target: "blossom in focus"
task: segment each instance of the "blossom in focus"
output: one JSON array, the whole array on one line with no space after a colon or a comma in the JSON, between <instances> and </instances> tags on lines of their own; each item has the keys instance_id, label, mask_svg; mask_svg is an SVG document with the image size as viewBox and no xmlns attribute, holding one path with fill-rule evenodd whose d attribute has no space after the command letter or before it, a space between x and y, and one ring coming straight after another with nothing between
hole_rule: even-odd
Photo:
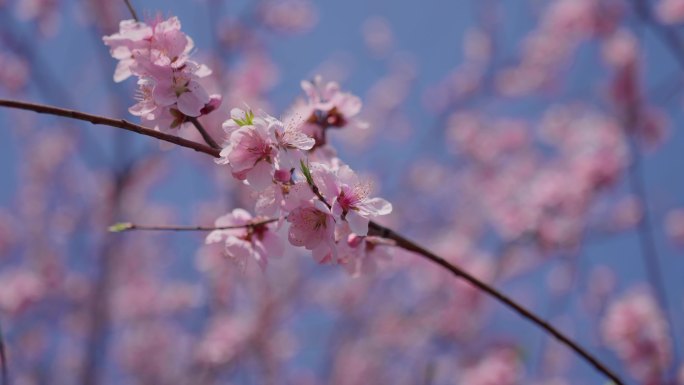
<instances>
[{"instance_id":1,"label":"blossom in focus","mask_svg":"<svg viewBox=\"0 0 684 385\"><path fill-rule=\"evenodd\" d=\"M303 155L300 151L311 149L314 144L313 139L300 132L297 125L286 125L277 119L270 116L256 116L250 111L245 111L238 109L233 109L230 119L222 125L227 135L227 139L218 159L217 163L230 165L234 177L240 180L246 180L256 189L264 189L272 183L278 171L288 171L295 167Z\"/></svg>"},{"instance_id":2,"label":"blossom in focus","mask_svg":"<svg viewBox=\"0 0 684 385\"><path fill-rule=\"evenodd\" d=\"M209 95L199 81L211 74L211 70L206 66L190 60L189 55L194 46L193 41L181 31L180 21L175 16L165 20L155 20L148 24L132 20L121 21L119 32L103 38L113 57L119 60L114 76L116 82L122 81L133 75L138 77L138 103L129 109L132 115L140 116L143 121L162 131L177 128L189 119L205 115L217 108L221 100L220 95Z\"/></svg>"},{"instance_id":3,"label":"blossom in focus","mask_svg":"<svg viewBox=\"0 0 684 385\"><path fill-rule=\"evenodd\" d=\"M369 222L372 218L389 214L392 210L392 205L387 201L381 198L369 196L371 191L370 184L363 182L347 165L335 166L331 167L324 164L316 164L312 171L315 180L322 193L331 204L333 213L336 219L346 221L354 233L361 236L367 235Z\"/></svg>"},{"instance_id":4,"label":"blossom in focus","mask_svg":"<svg viewBox=\"0 0 684 385\"><path fill-rule=\"evenodd\" d=\"M289 213L286 220L290 223L288 239L292 245L305 248L311 251L315 260L322 263L327 262L332 258L332 260L337 260L337 247L335 243L335 220L329 209L320 200L315 200L311 203L306 202Z\"/></svg>"},{"instance_id":5,"label":"blossom in focus","mask_svg":"<svg viewBox=\"0 0 684 385\"><path fill-rule=\"evenodd\" d=\"M265 268L269 257L281 256L284 251L284 244L280 238L276 235L268 224L260 223L265 219L261 218L254 218L246 211L242 209L235 209L230 213L218 218L215 223L215 227L245 226L241 228L231 229L221 229L215 230L208 234L206 238L206 243L213 243L224 242L225 253L228 257L232 258L241 266L245 266L247 262L251 259L255 260L263 270Z\"/></svg>"}]
</instances>

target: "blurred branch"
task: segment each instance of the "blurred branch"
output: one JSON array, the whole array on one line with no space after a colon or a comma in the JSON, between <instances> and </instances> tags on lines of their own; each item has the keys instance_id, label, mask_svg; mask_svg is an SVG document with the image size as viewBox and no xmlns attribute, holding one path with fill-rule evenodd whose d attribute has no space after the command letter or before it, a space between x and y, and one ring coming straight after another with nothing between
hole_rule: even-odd
<instances>
[{"instance_id":1,"label":"blurred branch","mask_svg":"<svg viewBox=\"0 0 684 385\"><path fill-rule=\"evenodd\" d=\"M641 253L649 282L655 291L655 294L661 308L665 315L674 351L674 362L678 361L678 345L675 336L675 327L669 306L669 302L662 273L662 268L660 262L660 256L656 244L653 228L651 224L651 213L648 207L648 199L645 178L645 172L643 168L642 155L639 144L634 136L632 136L631 145L631 154L633 158L633 162L630 168L628 177L632 192L641 202L643 206L643 213L637 225L637 232L641 249ZM666 369L662 367L663 375Z\"/></svg>"},{"instance_id":2,"label":"blurred branch","mask_svg":"<svg viewBox=\"0 0 684 385\"><path fill-rule=\"evenodd\" d=\"M8 366L7 362L6 347L3 332L0 327L0 376L2 379L2 385L9 385L9 377Z\"/></svg>"},{"instance_id":3,"label":"blurred branch","mask_svg":"<svg viewBox=\"0 0 684 385\"><path fill-rule=\"evenodd\" d=\"M652 13L647 2L643 0L634 0L633 3L637 15L654 31L656 35L670 50L673 55L682 67L684 67L684 45L676 31L661 24L654 20Z\"/></svg>"},{"instance_id":4,"label":"blurred branch","mask_svg":"<svg viewBox=\"0 0 684 385\"><path fill-rule=\"evenodd\" d=\"M642 152L636 134L627 131L627 135L630 139L630 155L634 158L629 171L629 181L632 192L639 198L643 206L643 214L639 221L637 230L641 252L649 282L655 291L656 297L669 325L669 333L673 343L674 362L678 362L679 349L675 333L675 324L672 317L660 263L660 258L655 239L654 230L651 223L651 213L649 209ZM682 68L684 68L684 44L675 30L664 25L655 20L648 2L644 0L634 0L633 4L636 12L646 25L651 28L669 49ZM625 127L639 128L642 123L639 105L635 105L627 111L624 118ZM662 368L662 375L665 376L666 368ZM639 104L636 100L634 104Z\"/></svg>"},{"instance_id":5,"label":"blurred branch","mask_svg":"<svg viewBox=\"0 0 684 385\"><path fill-rule=\"evenodd\" d=\"M511 309L519 315L553 336L590 364L597 370L613 381L615 385L625 385L620 378L590 353L561 332L526 308L493 287L479 280L465 271L417 244L388 228L371 221L369 225L369 235L375 235L395 241L397 246L414 253L445 269L455 276L463 279ZM156 131L124 121L55 107L0 99L0 106L16 108L82 120L88 121L94 124L108 125L153 137L207 154L217 158L220 157L220 151L198 143Z\"/></svg>"},{"instance_id":6,"label":"blurred branch","mask_svg":"<svg viewBox=\"0 0 684 385\"><path fill-rule=\"evenodd\" d=\"M432 385L434 381L436 369L436 363L433 361L429 361L426 366L424 370L423 377L423 385Z\"/></svg>"}]
</instances>

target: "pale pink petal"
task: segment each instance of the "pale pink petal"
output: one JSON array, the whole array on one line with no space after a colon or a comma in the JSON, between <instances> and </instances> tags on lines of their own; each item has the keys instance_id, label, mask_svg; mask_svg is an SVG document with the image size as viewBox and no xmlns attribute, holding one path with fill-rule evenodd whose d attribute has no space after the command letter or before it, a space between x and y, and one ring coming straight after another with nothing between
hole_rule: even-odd
<instances>
[{"instance_id":1,"label":"pale pink petal","mask_svg":"<svg viewBox=\"0 0 684 385\"><path fill-rule=\"evenodd\" d=\"M354 211L349 211L345 218L349 225L351 229L355 234L363 236L367 235L368 231L368 227L369 221L368 219L360 215Z\"/></svg>"}]
</instances>

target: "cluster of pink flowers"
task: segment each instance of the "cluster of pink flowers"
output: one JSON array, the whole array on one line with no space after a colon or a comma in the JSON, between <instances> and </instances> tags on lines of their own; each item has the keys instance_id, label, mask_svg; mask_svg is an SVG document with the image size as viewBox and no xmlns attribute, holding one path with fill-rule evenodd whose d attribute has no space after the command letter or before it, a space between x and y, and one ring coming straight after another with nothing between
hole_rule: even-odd
<instances>
[{"instance_id":1,"label":"cluster of pink flowers","mask_svg":"<svg viewBox=\"0 0 684 385\"><path fill-rule=\"evenodd\" d=\"M320 77L301 83L307 99L296 104L286 118L281 120L264 113L254 114L251 110L233 109L230 118L222 124L226 137L217 163L229 166L233 176L255 190L257 217L239 208L215 220L217 229L208 235L206 243L224 242L226 253L242 265L254 259L262 268L266 267L268 258L284 254L284 244L277 234L280 229L287 232L289 244L310 250L317 261L344 265L351 274L374 270L376 260L371 254L384 258L387 241L368 235L369 221L377 216L390 214L392 207L386 200L370 196L372 187L335 156L326 139L327 129L348 127L365 128L366 124L358 119L362 103L358 97L342 91L336 82L323 83ZM209 95L197 80L212 73L208 68L189 59L189 54L194 46L193 41L180 30L180 23L176 16L164 21L156 20L150 25L132 20L121 21L119 33L103 38L114 58L119 60L114 76L115 81L122 81L133 75L138 76L139 102L128 110L161 130L175 128L188 120L208 113L218 107L222 97Z\"/></svg>"},{"instance_id":2,"label":"cluster of pink flowers","mask_svg":"<svg viewBox=\"0 0 684 385\"><path fill-rule=\"evenodd\" d=\"M223 123L226 140L217 163L228 165L234 178L245 182L255 192L257 217L253 218L248 212L238 209L216 220L216 227L242 227L216 230L207 237L207 243L225 242L225 252L243 263L250 259L256 260L264 268L268 257L281 255L284 251L283 246L276 234L282 227L291 245L308 249L318 262L343 264L352 274L375 269L375 259L371 255L385 256L387 241L378 237L368 236L369 221L375 217L390 214L392 205L382 198L371 197L371 185L355 174L351 168L332 155L333 151L326 145L325 137L327 129L363 125L355 119L362 104L357 97L340 91L336 83L328 83L325 87L319 88L320 79L315 83L303 82L302 86L309 98L308 103L296 107L295 112L282 121L264 113L256 115L250 110L232 109L230 119ZM266 218L278 218L278 221L265 221Z\"/></svg>"},{"instance_id":3,"label":"cluster of pink flowers","mask_svg":"<svg viewBox=\"0 0 684 385\"><path fill-rule=\"evenodd\" d=\"M221 99L220 95L209 95L199 81L211 74L211 70L206 66L190 60L190 54L194 46L192 39L182 32L180 21L175 16L165 20L155 20L148 24L133 20L121 21L119 32L103 38L113 57L119 60L114 76L115 82L120 82L134 75L138 77L138 103L129 109L130 113L140 117L144 122L162 131L177 128L190 119L205 115L214 110L220 105Z\"/></svg>"},{"instance_id":4,"label":"cluster of pink flowers","mask_svg":"<svg viewBox=\"0 0 684 385\"><path fill-rule=\"evenodd\" d=\"M513 119L485 119L477 114L461 112L450 118L447 140L453 151L471 161L474 166L468 172L465 179L475 199L482 202L483 209L501 236L507 240L531 237L545 250L556 248L571 248L581 240L593 203L601 192L617 183L627 167L629 159L627 143L619 121L609 116L580 105L554 107L542 118L541 127L544 144L553 146L556 153L552 155L539 151L533 138L529 135L527 122Z\"/></svg>"},{"instance_id":5,"label":"cluster of pink flowers","mask_svg":"<svg viewBox=\"0 0 684 385\"><path fill-rule=\"evenodd\" d=\"M672 359L672 347L668 332L668 325L661 310L653 297L645 291L634 291L613 303L609 308L602 324L603 336L607 345L612 348L625 363L634 377L646 385L652 385L659 384L661 377L670 366Z\"/></svg>"}]
</instances>

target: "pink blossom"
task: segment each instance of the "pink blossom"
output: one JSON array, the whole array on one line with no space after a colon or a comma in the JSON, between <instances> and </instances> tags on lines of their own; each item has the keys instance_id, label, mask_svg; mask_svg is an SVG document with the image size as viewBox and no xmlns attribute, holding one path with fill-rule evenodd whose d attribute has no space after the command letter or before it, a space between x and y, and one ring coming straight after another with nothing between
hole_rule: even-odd
<instances>
[{"instance_id":1,"label":"pink blossom","mask_svg":"<svg viewBox=\"0 0 684 385\"><path fill-rule=\"evenodd\" d=\"M338 83L334 82L330 82L323 84L321 76L317 76L313 81L302 81L301 86L305 93L308 99L308 105L313 111L310 119L314 119L319 123L325 126L332 127L344 127L360 112L362 104L360 98L349 93L345 93L341 91Z\"/></svg>"},{"instance_id":2,"label":"pink blossom","mask_svg":"<svg viewBox=\"0 0 684 385\"><path fill-rule=\"evenodd\" d=\"M371 275L376 272L379 261L385 261L391 259L391 250L394 242L380 237L372 236L361 236L351 233L345 238L338 243L339 258L337 262L344 267L347 272L353 276L366 275Z\"/></svg>"},{"instance_id":3,"label":"pink blossom","mask_svg":"<svg viewBox=\"0 0 684 385\"><path fill-rule=\"evenodd\" d=\"M315 200L313 203L307 202L291 211L287 217L287 221L290 223L288 239L292 245L300 247L302 246L311 251L315 260L322 263L337 260L337 251L335 235L335 219L329 209L320 200Z\"/></svg>"},{"instance_id":4,"label":"pink blossom","mask_svg":"<svg viewBox=\"0 0 684 385\"><path fill-rule=\"evenodd\" d=\"M130 113L137 116L145 117L157 109L158 106L153 96L155 85L154 79L149 78L142 78L138 80L138 91L136 97L138 103L128 109Z\"/></svg>"},{"instance_id":5,"label":"pink blossom","mask_svg":"<svg viewBox=\"0 0 684 385\"><path fill-rule=\"evenodd\" d=\"M301 132L295 121L286 125L277 119L270 116L256 116L250 111L246 112L235 108L231 113L231 119L223 123L223 127L228 137L217 163L230 165L234 177L241 180L247 180L255 189L263 189L273 182L274 174L277 170L289 171L293 168L298 167L298 162L304 155L301 151L311 149L315 141Z\"/></svg>"},{"instance_id":6,"label":"pink blossom","mask_svg":"<svg viewBox=\"0 0 684 385\"><path fill-rule=\"evenodd\" d=\"M277 154L276 145L269 133L268 123L260 117L253 120L229 133L229 141L220 154L221 158L216 161L220 164L229 164L234 177L241 180L247 180L256 188L263 189L271 183L275 159Z\"/></svg>"},{"instance_id":7,"label":"pink blossom","mask_svg":"<svg viewBox=\"0 0 684 385\"><path fill-rule=\"evenodd\" d=\"M197 117L211 112L220 104L221 96L210 96L199 82L200 79L210 75L211 71L208 67L190 60L188 56L194 45L191 39L181 31L180 21L175 16L166 20L154 20L150 25L132 20L121 21L119 33L103 37L105 44L109 46L112 56L119 60L114 77L115 81L121 81L133 75L138 76L139 94L139 102L130 109L131 113L140 117L145 122L152 124L158 130L166 131L170 128L177 128L190 117Z\"/></svg>"},{"instance_id":8,"label":"pink blossom","mask_svg":"<svg viewBox=\"0 0 684 385\"><path fill-rule=\"evenodd\" d=\"M135 65L134 51L143 50L148 46L153 33L152 28L144 23L133 20L125 20L120 22L119 28L119 32L112 35L103 37L104 44L109 46L112 57L119 60L114 76L114 82L120 82L133 75L132 67Z\"/></svg>"},{"instance_id":9,"label":"pink blossom","mask_svg":"<svg viewBox=\"0 0 684 385\"><path fill-rule=\"evenodd\" d=\"M151 26L134 20L121 20L119 32L103 38L105 44L109 46L112 56L120 61L115 72L115 81L122 81L134 74L140 76L147 76L152 66L178 68L186 63L189 53L194 46L192 40L180 31L181 25L176 16L164 21L154 20Z\"/></svg>"},{"instance_id":10,"label":"pink blossom","mask_svg":"<svg viewBox=\"0 0 684 385\"><path fill-rule=\"evenodd\" d=\"M371 190L369 183L364 183L347 165L335 166L331 167L324 164L316 164L311 170L316 184L331 205L333 214L338 221L344 220L348 223L352 231L358 235L365 236L368 231L369 220L375 217L389 214L392 210L392 205L384 199L370 196Z\"/></svg>"},{"instance_id":11,"label":"pink blossom","mask_svg":"<svg viewBox=\"0 0 684 385\"><path fill-rule=\"evenodd\" d=\"M40 300L47 294L46 285L39 275L27 268L16 268L11 270L6 270L0 277L0 282L5 288L0 295L0 309L10 315L15 316L19 313L27 308L27 306Z\"/></svg>"},{"instance_id":12,"label":"pink blossom","mask_svg":"<svg viewBox=\"0 0 684 385\"><path fill-rule=\"evenodd\" d=\"M172 17L163 21L157 19L152 22L152 26L153 33L150 39L149 54L149 58L151 62L158 66L170 66L174 68L178 68L186 63L189 53L194 47L193 41L185 34L181 30L181 23L177 17Z\"/></svg>"},{"instance_id":13,"label":"pink blossom","mask_svg":"<svg viewBox=\"0 0 684 385\"><path fill-rule=\"evenodd\" d=\"M301 86L307 97L306 102L295 105L293 113L304 117L304 123L302 129L307 135L316 139L316 147L326 145L326 130L330 128L336 128L351 127L364 129L368 127L367 123L358 118L362 105L360 98L349 93L342 92L338 84L334 82L322 83L322 77L318 76L312 81L302 81Z\"/></svg>"},{"instance_id":14,"label":"pink blossom","mask_svg":"<svg viewBox=\"0 0 684 385\"><path fill-rule=\"evenodd\" d=\"M169 67L162 67L155 73L150 76L156 80L156 83L152 95L157 105L164 107L177 106L178 110L187 116L194 117L200 116L202 110L210 101L209 95L198 82L196 76L191 72L181 71L175 70Z\"/></svg>"},{"instance_id":15,"label":"pink blossom","mask_svg":"<svg viewBox=\"0 0 684 385\"><path fill-rule=\"evenodd\" d=\"M315 144L315 140L302 131L302 126L304 122L300 116L296 115L290 115L284 122L269 116L266 119L272 132L273 132L279 153L279 167L288 170L299 167L300 160L304 158L304 152L312 149Z\"/></svg>"},{"instance_id":16,"label":"pink blossom","mask_svg":"<svg viewBox=\"0 0 684 385\"><path fill-rule=\"evenodd\" d=\"M259 224L264 218L254 218L246 211L242 209L235 209L230 213L218 218L215 222L216 227L245 226L244 228L215 230L208 234L206 241L207 244L211 243L224 242L225 249L225 254L236 261L239 265L244 267L250 258L256 261L263 270L266 266L269 257L281 256L284 251L284 245L282 241L272 230L268 224Z\"/></svg>"}]
</instances>

